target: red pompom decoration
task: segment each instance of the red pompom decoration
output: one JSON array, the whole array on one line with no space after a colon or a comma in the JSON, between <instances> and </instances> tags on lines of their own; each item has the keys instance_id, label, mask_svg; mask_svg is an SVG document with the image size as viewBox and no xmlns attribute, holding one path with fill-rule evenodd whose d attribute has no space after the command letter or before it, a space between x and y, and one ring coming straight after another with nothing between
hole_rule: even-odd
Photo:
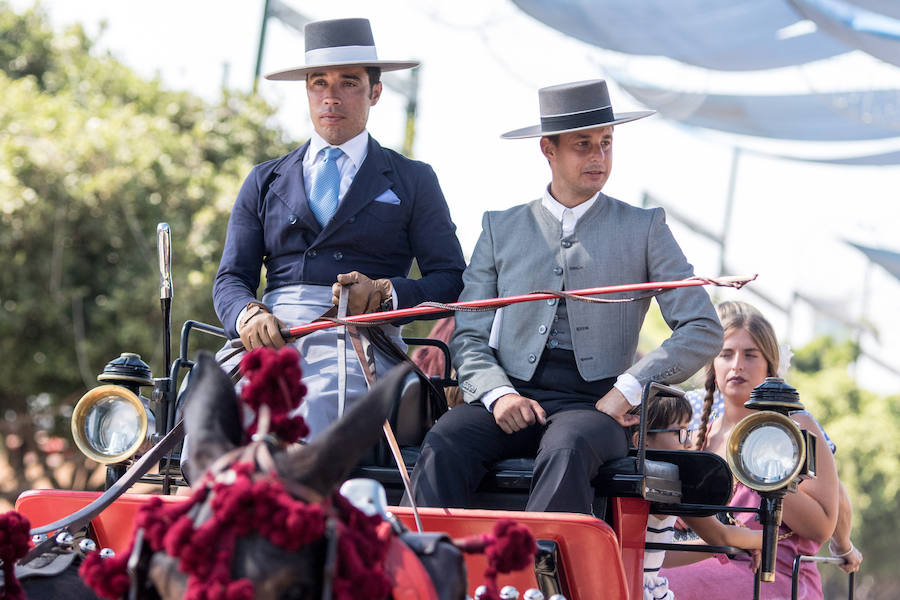
<instances>
[{"instance_id":1,"label":"red pompom decoration","mask_svg":"<svg viewBox=\"0 0 900 600\"><path fill-rule=\"evenodd\" d=\"M484 573L486 593L482 596L484 600L499 600L499 593L497 587L497 575L523 569L532 564L537 548L536 541L528 528L509 519L501 519L495 525L492 533L469 537L461 540L454 540L454 544L465 553L485 553L488 560L488 567Z\"/></svg>"},{"instance_id":2,"label":"red pompom decoration","mask_svg":"<svg viewBox=\"0 0 900 600\"><path fill-rule=\"evenodd\" d=\"M15 511L11 511L0 515L0 559L4 576L5 586L4 598L11 600L25 600L24 591L15 576L15 565L16 561L26 555L30 547L30 521L23 515Z\"/></svg>"},{"instance_id":3,"label":"red pompom decoration","mask_svg":"<svg viewBox=\"0 0 900 600\"><path fill-rule=\"evenodd\" d=\"M269 407L271 415L270 432L286 442L293 442L308 435L309 429L304 419L299 416L289 416L302 402L307 390L306 386L302 383L302 373L299 354L292 346L286 346L277 351L266 347L255 349L246 354L240 365L241 371L245 379L245 383L241 390L241 401L256 414L263 404ZM253 423L247 432L251 435L256 432L257 424Z\"/></svg>"},{"instance_id":4,"label":"red pompom decoration","mask_svg":"<svg viewBox=\"0 0 900 600\"><path fill-rule=\"evenodd\" d=\"M485 549L489 564L500 573L507 573L523 569L532 564L537 550L536 541L528 528L509 519L504 519L497 522L493 531L494 541Z\"/></svg>"},{"instance_id":5,"label":"red pompom decoration","mask_svg":"<svg viewBox=\"0 0 900 600\"><path fill-rule=\"evenodd\" d=\"M387 598L392 590L391 582L385 573L383 567L390 541L378 535L377 526L384 521L379 515L368 516L356 508L346 498L336 493L332 498L332 503L336 510L341 522L339 533L337 571L334 582L333 593L334 600L353 600L359 597L359 590L366 590L366 598Z\"/></svg>"},{"instance_id":6,"label":"red pompom decoration","mask_svg":"<svg viewBox=\"0 0 900 600\"><path fill-rule=\"evenodd\" d=\"M127 561L131 551L108 558L102 558L99 551L87 554L79 569L79 574L87 586L93 589L97 595L108 600L118 600L126 594L130 585L130 579L127 573Z\"/></svg>"}]
</instances>

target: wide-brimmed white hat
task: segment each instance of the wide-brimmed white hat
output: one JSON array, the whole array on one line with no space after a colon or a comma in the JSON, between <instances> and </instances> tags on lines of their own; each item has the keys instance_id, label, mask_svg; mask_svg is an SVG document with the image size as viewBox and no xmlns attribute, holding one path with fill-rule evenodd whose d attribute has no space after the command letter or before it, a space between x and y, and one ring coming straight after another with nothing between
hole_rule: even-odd
<instances>
[{"instance_id":1,"label":"wide-brimmed white hat","mask_svg":"<svg viewBox=\"0 0 900 600\"><path fill-rule=\"evenodd\" d=\"M605 80L599 79L562 84L539 89L540 124L507 132L501 135L502 138L514 139L554 135L568 132L620 124L650 116L657 111L639 111L614 114Z\"/></svg>"},{"instance_id":2,"label":"wide-brimmed white hat","mask_svg":"<svg viewBox=\"0 0 900 600\"><path fill-rule=\"evenodd\" d=\"M290 69L275 72L265 75L266 80L304 80L311 71L352 66L369 67L377 67L384 71L400 70L419 66L419 61L387 61L378 59L373 36L369 20L362 18L350 18L318 21L307 23L304 28L305 46L305 65Z\"/></svg>"}]
</instances>

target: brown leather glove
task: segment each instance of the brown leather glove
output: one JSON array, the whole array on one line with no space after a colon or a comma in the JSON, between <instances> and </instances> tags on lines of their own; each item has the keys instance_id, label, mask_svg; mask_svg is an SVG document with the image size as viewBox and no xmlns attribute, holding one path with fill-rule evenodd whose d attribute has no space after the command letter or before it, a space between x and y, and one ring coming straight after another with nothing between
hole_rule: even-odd
<instances>
[{"instance_id":1,"label":"brown leather glove","mask_svg":"<svg viewBox=\"0 0 900 600\"><path fill-rule=\"evenodd\" d=\"M238 322L237 327L243 345L248 351L256 348L265 346L277 349L282 348L286 343L279 330L285 327L284 323L274 316L264 304L257 302L250 302Z\"/></svg>"},{"instance_id":2,"label":"brown leather glove","mask_svg":"<svg viewBox=\"0 0 900 600\"><path fill-rule=\"evenodd\" d=\"M332 303L338 306L342 286L349 286L348 315L355 315L379 311L384 302L392 299L392 285L389 279L372 280L363 274L356 271L337 275L337 281L332 287L333 296Z\"/></svg>"}]
</instances>

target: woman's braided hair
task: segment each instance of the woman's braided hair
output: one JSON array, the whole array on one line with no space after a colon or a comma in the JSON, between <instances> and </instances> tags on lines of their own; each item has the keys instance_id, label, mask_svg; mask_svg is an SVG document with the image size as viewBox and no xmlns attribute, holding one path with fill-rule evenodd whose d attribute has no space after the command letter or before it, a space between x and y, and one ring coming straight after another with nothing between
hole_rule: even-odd
<instances>
[{"instance_id":1,"label":"woman's braided hair","mask_svg":"<svg viewBox=\"0 0 900 600\"><path fill-rule=\"evenodd\" d=\"M738 301L724 301L717 306L718 315L726 338L734 331L742 329L746 330L760 350L767 363L767 376L776 376L779 362L779 350L774 328L758 309L747 303ZM706 367L706 376L704 386L706 392L701 415L701 421L694 449L703 449L707 441L709 420L711 415L715 391L717 387L714 360L708 363Z\"/></svg>"}]
</instances>

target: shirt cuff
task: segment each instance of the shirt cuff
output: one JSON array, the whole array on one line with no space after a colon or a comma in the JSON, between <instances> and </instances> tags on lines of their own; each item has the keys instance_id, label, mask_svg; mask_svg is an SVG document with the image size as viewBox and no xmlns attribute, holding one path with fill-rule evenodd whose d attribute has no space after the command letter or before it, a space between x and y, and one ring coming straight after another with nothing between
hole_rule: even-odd
<instances>
[{"instance_id":1,"label":"shirt cuff","mask_svg":"<svg viewBox=\"0 0 900 600\"><path fill-rule=\"evenodd\" d=\"M614 385L624 396L631 406L637 406L641 404L642 387L639 381L632 375L628 373L622 373L617 379Z\"/></svg>"},{"instance_id":2,"label":"shirt cuff","mask_svg":"<svg viewBox=\"0 0 900 600\"><path fill-rule=\"evenodd\" d=\"M512 386L501 386L487 392L481 397L481 401L489 412L492 412L492 407L495 401L504 395L512 393L512 394L516 394L517 392Z\"/></svg>"},{"instance_id":3,"label":"shirt cuff","mask_svg":"<svg viewBox=\"0 0 900 600\"><path fill-rule=\"evenodd\" d=\"M238 325L241 321L246 312L247 308L246 305L238 314L235 323L235 329L240 335L240 330Z\"/></svg>"},{"instance_id":4,"label":"shirt cuff","mask_svg":"<svg viewBox=\"0 0 900 600\"><path fill-rule=\"evenodd\" d=\"M398 299L396 291L392 284L391 288L392 304L391 310L396 310L399 305Z\"/></svg>"}]
</instances>

